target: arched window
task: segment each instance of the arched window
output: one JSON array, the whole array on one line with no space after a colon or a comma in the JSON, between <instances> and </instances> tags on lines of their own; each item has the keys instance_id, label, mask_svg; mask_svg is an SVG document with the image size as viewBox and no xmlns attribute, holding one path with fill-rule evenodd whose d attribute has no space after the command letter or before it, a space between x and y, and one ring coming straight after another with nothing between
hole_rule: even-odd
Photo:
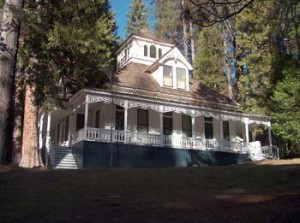
<instances>
[{"instance_id":1,"label":"arched window","mask_svg":"<svg viewBox=\"0 0 300 223\"><path fill-rule=\"evenodd\" d=\"M128 53L127 55L127 49L126 47L124 51L125 61L127 60Z\"/></svg>"},{"instance_id":2,"label":"arched window","mask_svg":"<svg viewBox=\"0 0 300 223\"><path fill-rule=\"evenodd\" d=\"M150 48L150 57L155 58L156 58L156 47L153 45L151 45Z\"/></svg>"},{"instance_id":3,"label":"arched window","mask_svg":"<svg viewBox=\"0 0 300 223\"><path fill-rule=\"evenodd\" d=\"M148 49L147 45L144 45L144 56L147 57L148 55Z\"/></svg>"},{"instance_id":4,"label":"arched window","mask_svg":"<svg viewBox=\"0 0 300 223\"><path fill-rule=\"evenodd\" d=\"M162 49L160 47L158 50L158 57L160 58L162 55Z\"/></svg>"}]
</instances>

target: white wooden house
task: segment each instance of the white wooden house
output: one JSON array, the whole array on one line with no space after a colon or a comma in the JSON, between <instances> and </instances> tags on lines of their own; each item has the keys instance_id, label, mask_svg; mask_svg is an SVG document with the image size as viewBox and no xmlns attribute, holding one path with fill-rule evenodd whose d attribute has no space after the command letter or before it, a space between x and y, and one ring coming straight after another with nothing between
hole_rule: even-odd
<instances>
[{"instance_id":1,"label":"white wooden house","mask_svg":"<svg viewBox=\"0 0 300 223\"><path fill-rule=\"evenodd\" d=\"M160 40L147 30L142 30L138 33L131 36L124 42L116 53L117 61L117 70L111 77L111 85L105 89L84 89L72 96L66 104L67 109L53 111L46 116L41 112L40 127L43 126L45 131L41 128L40 145L43 145L42 140L46 138L44 146L50 158L52 165L59 165L67 157L74 159L68 161L76 168L103 167L151 167L174 166L191 166L228 164L244 162L250 159L263 159L260 142L250 142L249 129L256 125L263 125L271 129L270 117L239 112L239 106L228 98L203 85L191 77L192 66L174 45ZM59 153L66 157L59 158Z\"/></svg>"}]
</instances>

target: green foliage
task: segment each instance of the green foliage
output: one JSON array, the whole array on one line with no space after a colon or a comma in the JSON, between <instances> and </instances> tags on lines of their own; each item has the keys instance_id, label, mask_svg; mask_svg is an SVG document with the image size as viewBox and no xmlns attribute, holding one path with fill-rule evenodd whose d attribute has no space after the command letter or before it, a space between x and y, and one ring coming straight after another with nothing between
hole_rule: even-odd
<instances>
[{"instance_id":1,"label":"green foliage","mask_svg":"<svg viewBox=\"0 0 300 223\"><path fill-rule=\"evenodd\" d=\"M183 48L183 42L182 44L183 39L183 35L181 17L181 12L180 1L166 0L163 1L159 0L153 0L154 6L154 13L156 18L156 22L155 26L156 34L161 38L175 44L180 48Z\"/></svg>"},{"instance_id":2,"label":"green foliage","mask_svg":"<svg viewBox=\"0 0 300 223\"><path fill-rule=\"evenodd\" d=\"M27 73L28 80L36 85L37 104L58 102L60 98L64 98L74 93L83 88L90 87L100 87L107 79L105 70L114 65L115 35L115 22L107 0L100 0L78 1L69 0L59 1L45 1L41 4L29 0L26 4L25 9L30 21L30 26L23 30L24 41L22 41L20 54L19 67Z\"/></svg>"},{"instance_id":3,"label":"green foliage","mask_svg":"<svg viewBox=\"0 0 300 223\"><path fill-rule=\"evenodd\" d=\"M194 72L194 76L206 85L220 92L221 93L226 94L227 90L227 80L226 75L224 72L225 63L224 62L225 58L224 57L224 49L223 45L224 39L222 25L217 25L219 26L215 26L208 28L203 28L200 33L197 46L199 50L198 54L197 54L194 66L195 70Z\"/></svg>"},{"instance_id":4,"label":"green foliage","mask_svg":"<svg viewBox=\"0 0 300 223\"><path fill-rule=\"evenodd\" d=\"M283 71L284 76L283 80L279 81L276 86L272 98L273 105L272 103L273 112L272 114L274 119L273 130L281 139L291 142L295 146L300 144L300 66L299 61L291 61L287 63Z\"/></svg>"},{"instance_id":5,"label":"green foliage","mask_svg":"<svg viewBox=\"0 0 300 223\"><path fill-rule=\"evenodd\" d=\"M142 29L143 27L147 27L148 25L147 19L148 15L147 14L147 10L146 6L143 1L144 0L132 0L130 5L128 14L127 15L128 19L126 27L126 33L127 37L131 35L132 34L136 33Z\"/></svg>"}]
</instances>

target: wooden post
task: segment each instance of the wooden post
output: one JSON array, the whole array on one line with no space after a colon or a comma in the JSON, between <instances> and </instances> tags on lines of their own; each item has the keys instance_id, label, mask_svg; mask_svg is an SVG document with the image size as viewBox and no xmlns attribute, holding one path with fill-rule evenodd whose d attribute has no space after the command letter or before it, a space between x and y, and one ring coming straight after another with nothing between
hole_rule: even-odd
<instances>
[{"instance_id":1,"label":"wooden post","mask_svg":"<svg viewBox=\"0 0 300 223\"><path fill-rule=\"evenodd\" d=\"M163 107L161 104L160 109L160 113L159 111L160 119L160 129L161 143L161 147L165 146L164 145L164 141L163 137L164 139L163 130Z\"/></svg>"},{"instance_id":2,"label":"wooden post","mask_svg":"<svg viewBox=\"0 0 300 223\"><path fill-rule=\"evenodd\" d=\"M191 122L192 120L192 135L193 147L195 147L195 138L196 134L194 133L196 133L195 128L195 111L192 111Z\"/></svg>"},{"instance_id":3,"label":"wooden post","mask_svg":"<svg viewBox=\"0 0 300 223\"><path fill-rule=\"evenodd\" d=\"M245 120L245 128L246 138L246 142L249 143L249 120L247 117Z\"/></svg>"},{"instance_id":4,"label":"wooden post","mask_svg":"<svg viewBox=\"0 0 300 223\"><path fill-rule=\"evenodd\" d=\"M124 143L127 143L127 136L128 120L128 102L129 101L125 100L124 105Z\"/></svg>"},{"instance_id":5,"label":"wooden post","mask_svg":"<svg viewBox=\"0 0 300 223\"><path fill-rule=\"evenodd\" d=\"M48 160L50 152L51 140L50 132L51 128L51 114L52 113L48 112L47 121L46 140L45 145L46 143L46 152L45 156L46 156L45 158L46 162L46 166L48 166L49 162L49 160Z\"/></svg>"},{"instance_id":6,"label":"wooden post","mask_svg":"<svg viewBox=\"0 0 300 223\"><path fill-rule=\"evenodd\" d=\"M90 96L86 95L85 108L85 113L84 128L84 140L87 139L87 135L88 119L88 111L89 97Z\"/></svg>"}]
</instances>

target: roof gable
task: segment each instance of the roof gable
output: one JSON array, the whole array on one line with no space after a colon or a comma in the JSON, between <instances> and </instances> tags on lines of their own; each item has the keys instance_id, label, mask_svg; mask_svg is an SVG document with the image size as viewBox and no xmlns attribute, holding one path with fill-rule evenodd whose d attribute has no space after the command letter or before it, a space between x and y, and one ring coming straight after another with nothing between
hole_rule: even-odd
<instances>
[{"instance_id":1,"label":"roof gable","mask_svg":"<svg viewBox=\"0 0 300 223\"><path fill-rule=\"evenodd\" d=\"M174 47L166 53L160 58L157 60L151 65L146 70L151 72L158 68L160 64L164 64L169 61L172 60L179 61L184 64L184 65L189 71L193 70L193 68L192 66L182 54L178 49L177 47Z\"/></svg>"}]
</instances>

